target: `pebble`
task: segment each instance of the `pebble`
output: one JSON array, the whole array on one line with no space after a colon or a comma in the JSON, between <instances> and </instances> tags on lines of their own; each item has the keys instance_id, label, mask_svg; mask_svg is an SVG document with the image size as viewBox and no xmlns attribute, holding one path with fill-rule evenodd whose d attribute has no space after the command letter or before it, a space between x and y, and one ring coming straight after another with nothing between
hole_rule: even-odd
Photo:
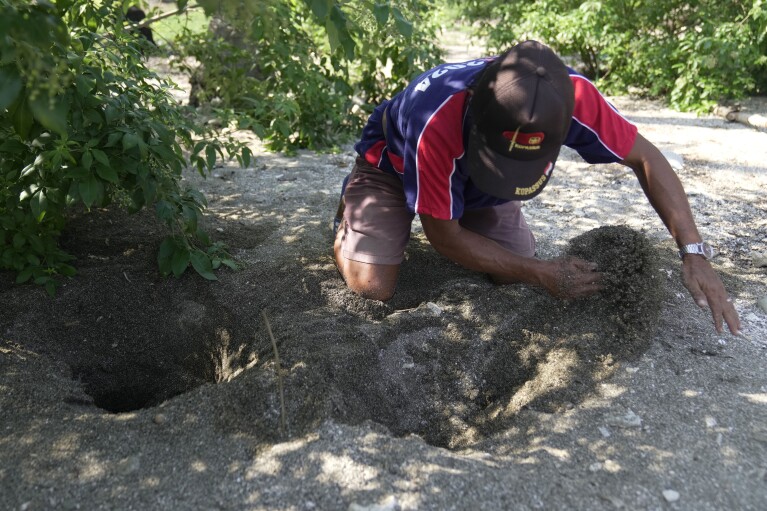
<instances>
[{"instance_id":1,"label":"pebble","mask_svg":"<svg viewBox=\"0 0 767 511\"><path fill-rule=\"evenodd\" d=\"M662 153L666 158L672 168L676 171L681 170L684 166L684 158L680 154L670 151L662 151Z\"/></svg>"},{"instance_id":2,"label":"pebble","mask_svg":"<svg viewBox=\"0 0 767 511\"><path fill-rule=\"evenodd\" d=\"M752 263L754 267L767 267L767 253L751 253Z\"/></svg>"},{"instance_id":3,"label":"pebble","mask_svg":"<svg viewBox=\"0 0 767 511\"><path fill-rule=\"evenodd\" d=\"M671 503L674 502L678 501L680 497L680 495L677 491L669 489L662 491L663 496L667 502Z\"/></svg>"},{"instance_id":4,"label":"pebble","mask_svg":"<svg viewBox=\"0 0 767 511\"><path fill-rule=\"evenodd\" d=\"M610 431L607 427L603 426L599 426L598 429L601 435L605 438L607 438L611 436L611 432Z\"/></svg>"},{"instance_id":5,"label":"pebble","mask_svg":"<svg viewBox=\"0 0 767 511\"><path fill-rule=\"evenodd\" d=\"M616 414L606 417L607 424L611 426L625 428L637 428L642 426L642 419L629 408L624 414Z\"/></svg>"},{"instance_id":6,"label":"pebble","mask_svg":"<svg viewBox=\"0 0 767 511\"><path fill-rule=\"evenodd\" d=\"M362 505L353 502L349 506L348 511L398 511L400 508L399 504L395 496L388 496L381 504Z\"/></svg>"},{"instance_id":7,"label":"pebble","mask_svg":"<svg viewBox=\"0 0 767 511\"><path fill-rule=\"evenodd\" d=\"M434 315L436 316L440 316L442 314L443 310L436 304L432 302L427 302L426 306L429 311Z\"/></svg>"},{"instance_id":8,"label":"pebble","mask_svg":"<svg viewBox=\"0 0 767 511\"><path fill-rule=\"evenodd\" d=\"M717 422L715 418L711 417L706 417L705 419L706 427L711 428L713 428L717 426Z\"/></svg>"},{"instance_id":9,"label":"pebble","mask_svg":"<svg viewBox=\"0 0 767 511\"><path fill-rule=\"evenodd\" d=\"M757 302L758 307L762 310L762 311L767 312L767 295L760 298Z\"/></svg>"},{"instance_id":10,"label":"pebble","mask_svg":"<svg viewBox=\"0 0 767 511\"><path fill-rule=\"evenodd\" d=\"M167 418L164 414L160 413L159 413L155 415L154 415L153 419L152 419L155 424L161 425L166 423L167 422Z\"/></svg>"}]
</instances>

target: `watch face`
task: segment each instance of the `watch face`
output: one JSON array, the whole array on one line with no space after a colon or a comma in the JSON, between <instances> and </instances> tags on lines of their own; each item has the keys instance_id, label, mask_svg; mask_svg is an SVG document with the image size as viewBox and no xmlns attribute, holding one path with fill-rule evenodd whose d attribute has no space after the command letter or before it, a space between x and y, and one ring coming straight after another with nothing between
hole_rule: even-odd
<instances>
[{"instance_id":1,"label":"watch face","mask_svg":"<svg viewBox=\"0 0 767 511\"><path fill-rule=\"evenodd\" d=\"M713 258L715 254L715 250L708 244L704 242L699 245L702 251L702 255L707 259L709 259Z\"/></svg>"}]
</instances>

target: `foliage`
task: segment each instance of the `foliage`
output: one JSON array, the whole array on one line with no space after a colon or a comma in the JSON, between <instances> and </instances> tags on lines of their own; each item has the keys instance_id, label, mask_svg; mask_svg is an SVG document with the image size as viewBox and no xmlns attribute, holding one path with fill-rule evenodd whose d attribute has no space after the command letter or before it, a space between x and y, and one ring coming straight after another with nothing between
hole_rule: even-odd
<instances>
[{"instance_id":1,"label":"foliage","mask_svg":"<svg viewBox=\"0 0 767 511\"><path fill-rule=\"evenodd\" d=\"M422 0L401 0L348 2L328 0L270 0L266 1L223 2L200 1L207 13L216 18L217 32L204 34L187 32L173 44L181 50L180 66L190 73L198 86L194 100L215 105L220 116L238 118L241 127L251 128L274 150L290 150L301 147L315 149L327 148L344 140L361 127L363 116L374 104L403 86L408 79L435 63L440 54L435 42L436 25L429 22L432 5ZM199 65L189 65L187 56L193 56Z\"/></svg>"},{"instance_id":2,"label":"foliage","mask_svg":"<svg viewBox=\"0 0 767 511\"><path fill-rule=\"evenodd\" d=\"M499 50L517 41L533 37L546 42L566 58L570 58L589 77L598 80L601 87L611 93L639 92L646 95L665 97L672 106L682 109L703 111L722 99L743 97L746 93L767 93L767 2L763 0L737 0L729 2L702 0L691 2L676 0L545 0L505 4L480 0L472 0L462 4L464 16L471 21L480 20L481 29L488 37L493 49Z\"/></svg>"},{"instance_id":3,"label":"foliage","mask_svg":"<svg viewBox=\"0 0 767 511\"><path fill-rule=\"evenodd\" d=\"M211 245L198 223L206 202L200 192L180 189L181 170L191 163L204 175L224 153L235 153L246 166L251 155L233 143L199 138L205 135L174 101L168 92L169 85L148 70L142 60L142 41L123 28L122 4L108 0L98 3L81 0L38 1L0 0L0 88L0 268L15 271L19 283L32 280L53 294L59 275L73 276L72 258L59 248L56 241L65 224L68 211L79 206L90 210L116 202L133 211L154 205L160 218L170 226L172 234L160 249L159 262L162 273L182 274L190 263L204 278L215 279L211 270L222 264L234 265L220 245Z\"/></svg>"}]
</instances>

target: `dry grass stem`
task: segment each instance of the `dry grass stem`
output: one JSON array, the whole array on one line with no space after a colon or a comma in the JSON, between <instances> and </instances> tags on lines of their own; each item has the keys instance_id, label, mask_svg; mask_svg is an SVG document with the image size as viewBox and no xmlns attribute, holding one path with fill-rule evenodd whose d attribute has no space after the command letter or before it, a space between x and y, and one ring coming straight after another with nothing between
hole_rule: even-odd
<instances>
[{"instance_id":1,"label":"dry grass stem","mask_svg":"<svg viewBox=\"0 0 767 511\"><path fill-rule=\"evenodd\" d=\"M270 337L274 353L278 386L280 405L280 432L283 436L287 430L286 411L285 406L283 384L281 365L276 341L272 331L271 326L265 311L262 311L262 315Z\"/></svg>"}]
</instances>

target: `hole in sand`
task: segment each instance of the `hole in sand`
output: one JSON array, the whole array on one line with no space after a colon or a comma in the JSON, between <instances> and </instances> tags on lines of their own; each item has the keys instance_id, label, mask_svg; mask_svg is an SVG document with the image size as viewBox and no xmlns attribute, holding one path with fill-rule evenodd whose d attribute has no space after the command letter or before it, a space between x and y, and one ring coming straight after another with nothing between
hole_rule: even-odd
<instances>
[{"instance_id":1,"label":"hole in sand","mask_svg":"<svg viewBox=\"0 0 767 511\"><path fill-rule=\"evenodd\" d=\"M125 353L120 356L108 356L93 365L73 365L73 377L81 381L85 393L91 397L94 405L112 413L123 413L156 406L173 397L182 394L207 383L218 383L231 380L247 368L255 364L257 357L245 344L234 345L230 331L222 327L217 327L211 332L204 331L207 326L205 306L188 300L182 304L175 330L165 328L166 338L155 341L148 340L135 345L145 345L147 349L132 353Z\"/></svg>"}]
</instances>

